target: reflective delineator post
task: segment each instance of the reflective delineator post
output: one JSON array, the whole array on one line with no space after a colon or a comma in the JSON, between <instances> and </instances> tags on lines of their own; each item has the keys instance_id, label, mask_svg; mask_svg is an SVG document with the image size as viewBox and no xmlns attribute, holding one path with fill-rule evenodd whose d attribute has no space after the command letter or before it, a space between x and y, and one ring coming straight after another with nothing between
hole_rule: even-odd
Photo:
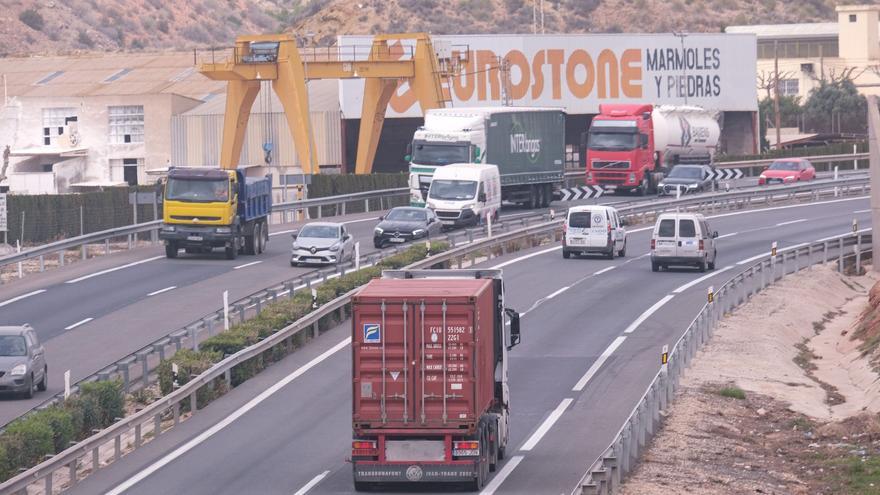
<instances>
[{"instance_id":1,"label":"reflective delineator post","mask_svg":"<svg viewBox=\"0 0 880 495\"><path fill-rule=\"evenodd\" d=\"M492 238L492 222L493 214L491 213L487 213L486 220L487 218L487 230L488 238Z\"/></svg>"},{"instance_id":2,"label":"reflective delineator post","mask_svg":"<svg viewBox=\"0 0 880 495\"><path fill-rule=\"evenodd\" d=\"M355 271L359 271L360 269L360 245L359 241L355 243L354 249L355 267Z\"/></svg>"},{"instance_id":3,"label":"reflective delineator post","mask_svg":"<svg viewBox=\"0 0 880 495\"><path fill-rule=\"evenodd\" d=\"M229 330L229 311L228 294L228 290L223 292L223 301L224 323L224 330L227 331Z\"/></svg>"},{"instance_id":4,"label":"reflective delineator post","mask_svg":"<svg viewBox=\"0 0 880 495\"><path fill-rule=\"evenodd\" d=\"M855 218L853 218L852 225L852 230L853 234L856 234L858 231L858 220Z\"/></svg>"},{"instance_id":5,"label":"reflective delineator post","mask_svg":"<svg viewBox=\"0 0 880 495\"><path fill-rule=\"evenodd\" d=\"M71 387L70 383L71 379L71 372L72 371L68 370L64 372L64 397L65 399L69 398L71 391Z\"/></svg>"}]
</instances>

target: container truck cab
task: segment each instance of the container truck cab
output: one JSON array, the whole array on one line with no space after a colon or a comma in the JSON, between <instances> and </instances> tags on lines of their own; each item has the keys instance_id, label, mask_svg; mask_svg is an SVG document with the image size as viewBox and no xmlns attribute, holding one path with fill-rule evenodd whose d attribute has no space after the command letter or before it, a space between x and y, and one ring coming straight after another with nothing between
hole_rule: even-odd
<instances>
[{"instance_id":1,"label":"container truck cab","mask_svg":"<svg viewBox=\"0 0 880 495\"><path fill-rule=\"evenodd\" d=\"M174 168L169 169L164 188L163 224L158 237L165 242L167 258L176 258L181 247L188 253L207 253L218 247L224 248L227 259L234 259L241 250L247 254L259 254L264 251L269 239L267 219L272 207L271 187L271 175L259 178L246 178L241 170L227 170L203 168Z\"/></svg>"},{"instance_id":2,"label":"container truck cab","mask_svg":"<svg viewBox=\"0 0 880 495\"><path fill-rule=\"evenodd\" d=\"M466 482L475 490L481 489L490 472L504 456L509 437L508 351L520 340L519 314L505 307L501 270L426 270L422 271L385 271L380 279L373 279L353 297L352 360L353 385L352 416L353 436L351 457L355 491L387 483Z\"/></svg>"},{"instance_id":3,"label":"container truck cab","mask_svg":"<svg viewBox=\"0 0 880 495\"><path fill-rule=\"evenodd\" d=\"M641 195L656 192L657 186L671 166L681 163L711 163L720 134L720 129L713 113L698 107L655 106L648 104L601 104L599 114L592 120L588 133L582 135L582 145L585 149L586 184L600 186L611 191L634 191Z\"/></svg>"},{"instance_id":4,"label":"container truck cab","mask_svg":"<svg viewBox=\"0 0 880 495\"><path fill-rule=\"evenodd\" d=\"M451 227L466 225L476 225L490 217L497 220L501 204L501 182L497 165L460 163L445 166L436 170L432 178L427 199L427 207L434 211L444 227Z\"/></svg>"}]
</instances>

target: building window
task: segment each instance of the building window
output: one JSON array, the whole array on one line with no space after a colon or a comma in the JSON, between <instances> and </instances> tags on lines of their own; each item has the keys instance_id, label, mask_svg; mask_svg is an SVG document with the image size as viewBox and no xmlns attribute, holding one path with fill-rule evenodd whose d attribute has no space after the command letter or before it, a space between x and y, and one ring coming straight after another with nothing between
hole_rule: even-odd
<instances>
[{"instance_id":1,"label":"building window","mask_svg":"<svg viewBox=\"0 0 880 495\"><path fill-rule=\"evenodd\" d=\"M108 107L109 119L109 135L111 144L140 143L144 143L144 107L141 105L132 105L128 106L112 106Z\"/></svg>"},{"instance_id":2,"label":"building window","mask_svg":"<svg viewBox=\"0 0 880 495\"><path fill-rule=\"evenodd\" d=\"M77 121L76 108L42 108L43 127L42 131L43 145L49 146L58 144L59 137L63 136L72 123Z\"/></svg>"},{"instance_id":3,"label":"building window","mask_svg":"<svg viewBox=\"0 0 880 495\"><path fill-rule=\"evenodd\" d=\"M139 178L144 167L144 158L125 158L121 159L110 159L110 168L111 182L124 182L131 186L135 186L139 184Z\"/></svg>"},{"instance_id":4,"label":"building window","mask_svg":"<svg viewBox=\"0 0 880 495\"><path fill-rule=\"evenodd\" d=\"M799 93L799 79L779 79L779 86L780 95L785 96L797 96Z\"/></svg>"},{"instance_id":5,"label":"building window","mask_svg":"<svg viewBox=\"0 0 880 495\"><path fill-rule=\"evenodd\" d=\"M857 15L855 14L850 14L849 17L849 22L853 23L856 22L857 22Z\"/></svg>"}]
</instances>

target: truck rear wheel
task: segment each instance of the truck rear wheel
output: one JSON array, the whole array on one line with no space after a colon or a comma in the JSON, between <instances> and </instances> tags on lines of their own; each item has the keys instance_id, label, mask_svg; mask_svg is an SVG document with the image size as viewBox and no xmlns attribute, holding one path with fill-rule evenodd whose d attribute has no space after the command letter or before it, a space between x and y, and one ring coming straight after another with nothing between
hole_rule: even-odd
<instances>
[{"instance_id":1,"label":"truck rear wheel","mask_svg":"<svg viewBox=\"0 0 880 495\"><path fill-rule=\"evenodd\" d=\"M173 242L167 242L165 248L166 258L173 259L177 257L178 253L178 246Z\"/></svg>"},{"instance_id":2,"label":"truck rear wheel","mask_svg":"<svg viewBox=\"0 0 880 495\"><path fill-rule=\"evenodd\" d=\"M529 186L529 198L526 204L527 208L532 209L536 209L538 206L538 196L537 198L538 193L537 189L533 186Z\"/></svg>"},{"instance_id":3,"label":"truck rear wheel","mask_svg":"<svg viewBox=\"0 0 880 495\"><path fill-rule=\"evenodd\" d=\"M480 455L477 466L477 475L470 485L471 491L481 491L488 477L489 468L488 449L487 435L485 426L481 429L480 436Z\"/></svg>"},{"instance_id":4,"label":"truck rear wheel","mask_svg":"<svg viewBox=\"0 0 880 495\"><path fill-rule=\"evenodd\" d=\"M244 254L248 255L252 255L256 254L255 237L257 228L255 227L253 232L249 235L244 235Z\"/></svg>"}]
</instances>

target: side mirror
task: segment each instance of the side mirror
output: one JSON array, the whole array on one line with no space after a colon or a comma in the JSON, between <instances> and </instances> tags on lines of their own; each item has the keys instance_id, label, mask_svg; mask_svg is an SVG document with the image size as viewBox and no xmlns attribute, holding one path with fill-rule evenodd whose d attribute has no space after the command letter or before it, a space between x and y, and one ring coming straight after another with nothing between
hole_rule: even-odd
<instances>
[{"instance_id":1,"label":"side mirror","mask_svg":"<svg viewBox=\"0 0 880 495\"><path fill-rule=\"evenodd\" d=\"M291 237L295 240L297 238L298 234L298 230L294 230L291 234Z\"/></svg>"},{"instance_id":2,"label":"side mirror","mask_svg":"<svg viewBox=\"0 0 880 495\"><path fill-rule=\"evenodd\" d=\"M429 217L427 221L428 224L432 223L436 220L432 217Z\"/></svg>"},{"instance_id":3,"label":"side mirror","mask_svg":"<svg viewBox=\"0 0 880 495\"><path fill-rule=\"evenodd\" d=\"M349 234L345 234L343 237L344 242L345 241L347 241L352 237Z\"/></svg>"},{"instance_id":4,"label":"side mirror","mask_svg":"<svg viewBox=\"0 0 880 495\"><path fill-rule=\"evenodd\" d=\"M507 349L509 350L520 343L521 339L520 322L520 315L515 311L506 307L504 310L510 321L510 340Z\"/></svg>"},{"instance_id":5,"label":"side mirror","mask_svg":"<svg viewBox=\"0 0 880 495\"><path fill-rule=\"evenodd\" d=\"M378 217L377 220L382 221L385 219L385 215L382 215Z\"/></svg>"},{"instance_id":6,"label":"side mirror","mask_svg":"<svg viewBox=\"0 0 880 495\"><path fill-rule=\"evenodd\" d=\"M473 160L475 163L480 161L481 155L481 150L478 146L474 146Z\"/></svg>"},{"instance_id":7,"label":"side mirror","mask_svg":"<svg viewBox=\"0 0 880 495\"><path fill-rule=\"evenodd\" d=\"M486 193L484 192L482 192L478 194L478 201L483 203L487 201Z\"/></svg>"},{"instance_id":8,"label":"side mirror","mask_svg":"<svg viewBox=\"0 0 880 495\"><path fill-rule=\"evenodd\" d=\"M407 162L411 162L412 160L412 156L409 154L408 154L404 156L404 160Z\"/></svg>"},{"instance_id":9,"label":"side mirror","mask_svg":"<svg viewBox=\"0 0 880 495\"><path fill-rule=\"evenodd\" d=\"M626 218L625 217L621 217L620 220L620 225L623 227L628 226L628 222Z\"/></svg>"},{"instance_id":10,"label":"side mirror","mask_svg":"<svg viewBox=\"0 0 880 495\"><path fill-rule=\"evenodd\" d=\"M718 232L716 231L714 231L712 235L713 238L718 238L719 236Z\"/></svg>"}]
</instances>

